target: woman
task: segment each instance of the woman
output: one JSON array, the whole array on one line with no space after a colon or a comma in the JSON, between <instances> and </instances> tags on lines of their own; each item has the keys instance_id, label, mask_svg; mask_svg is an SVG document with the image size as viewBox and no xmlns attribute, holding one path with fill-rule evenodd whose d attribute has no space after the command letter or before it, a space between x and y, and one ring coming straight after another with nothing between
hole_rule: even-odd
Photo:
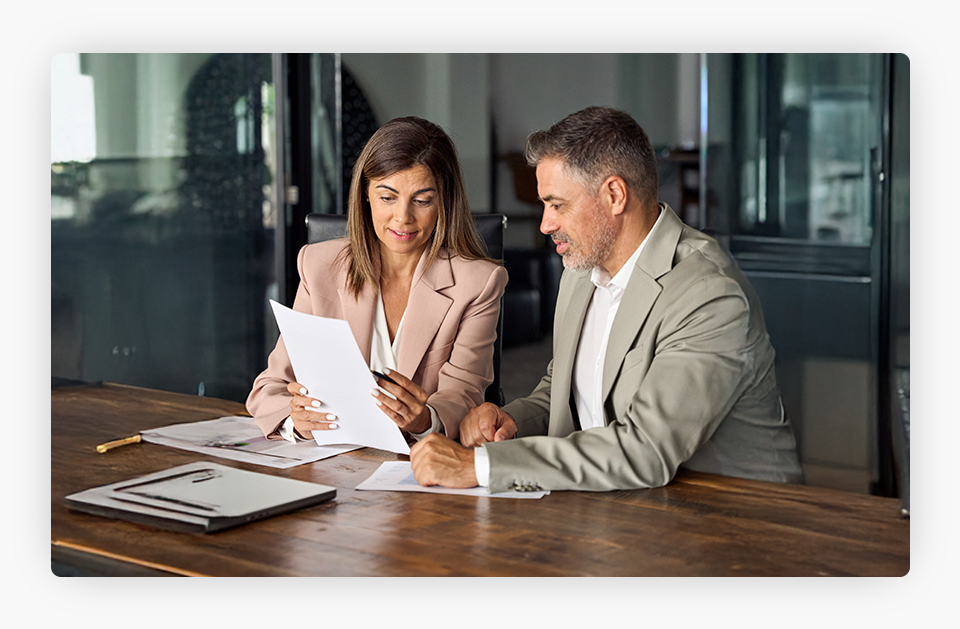
<instances>
[{"instance_id":1,"label":"woman","mask_svg":"<svg viewBox=\"0 0 960 629\"><path fill-rule=\"evenodd\" d=\"M485 389L493 380L492 358L501 298L507 281L506 269L485 254L469 210L456 151L451 140L439 126L414 116L392 120L379 129L366 144L355 165L349 196L347 238L304 246L297 257L300 282L293 309L315 315L347 320L370 370L386 375L371 392L378 406L409 438L421 438L436 430L457 439L459 422L470 409L482 403ZM267 369L257 377L245 405L267 438L310 439L314 430L336 430L337 417L307 409L319 406L323 391L309 392L296 381L281 337L269 358ZM316 360L336 360L335 356L318 355Z\"/></svg>"}]
</instances>

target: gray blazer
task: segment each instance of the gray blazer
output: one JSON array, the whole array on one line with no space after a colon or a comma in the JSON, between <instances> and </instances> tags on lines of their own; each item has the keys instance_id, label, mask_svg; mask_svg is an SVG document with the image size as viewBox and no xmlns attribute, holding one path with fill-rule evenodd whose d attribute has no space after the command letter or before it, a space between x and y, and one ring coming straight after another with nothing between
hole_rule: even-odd
<instances>
[{"instance_id":1,"label":"gray blazer","mask_svg":"<svg viewBox=\"0 0 960 629\"><path fill-rule=\"evenodd\" d=\"M713 239L683 224L668 205L661 204L663 215L640 254L612 326L603 369L604 426L580 431L571 392L573 368L583 320L594 289L589 272L563 272L556 306L552 360L542 381L528 397L513 401L504 408L518 423L518 439L484 445L490 461L490 490L494 492L520 488L605 491L667 485L681 465L693 470L779 482L803 482L791 425L783 417L774 365L774 357L758 297L735 263Z\"/></svg>"}]
</instances>

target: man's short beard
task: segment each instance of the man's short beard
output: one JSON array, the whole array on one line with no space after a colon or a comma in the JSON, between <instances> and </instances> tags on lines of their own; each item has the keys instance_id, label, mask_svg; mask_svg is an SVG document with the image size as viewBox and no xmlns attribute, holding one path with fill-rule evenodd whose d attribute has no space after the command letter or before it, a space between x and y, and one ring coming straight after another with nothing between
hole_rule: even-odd
<instances>
[{"instance_id":1,"label":"man's short beard","mask_svg":"<svg viewBox=\"0 0 960 629\"><path fill-rule=\"evenodd\" d=\"M595 228L590 236L589 251L586 255L580 255L585 242L573 247L572 241L570 250L561 257L565 268L572 271L589 271L599 266L609 258L618 233L614 221L609 217L599 218L602 214L598 214L598 219L594 224ZM559 233L560 241L570 242L565 234Z\"/></svg>"}]
</instances>

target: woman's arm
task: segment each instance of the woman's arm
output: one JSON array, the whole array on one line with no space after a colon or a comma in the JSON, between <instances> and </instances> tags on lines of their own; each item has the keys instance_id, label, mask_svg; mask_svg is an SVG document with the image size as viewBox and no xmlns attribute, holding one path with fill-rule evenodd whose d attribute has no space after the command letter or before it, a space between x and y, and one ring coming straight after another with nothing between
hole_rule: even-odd
<instances>
[{"instance_id":1,"label":"woman's arm","mask_svg":"<svg viewBox=\"0 0 960 629\"><path fill-rule=\"evenodd\" d=\"M491 270L482 289L463 311L450 355L439 371L437 391L430 396L427 403L436 410L444 426L444 433L453 440L459 436L459 423L469 410L483 403L485 389L493 380L493 357L502 298L508 279L506 268L495 266Z\"/></svg>"},{"instance_id":2,"label":"woman's arm","mask_svg":"<svg viewBox=\"0 0 960 629\"><path fill-rule=\"evenodd\" d=\"M291 403L295 397L288 390L288 386L296 380L282 337L279 337L275 348L269 355L267 368L256 378L246 401L246 409L255 417L255 422L268 438L277 439L281 438L276 430L284 420L291 415ZM313 268L317 266L329 267L326 250L337 251L340 249L333 244L323 247L324 255L313 255L307 260L308 247L320 248L316 245L307 245L298 252L297 265L300 281L293 306L293 310L309 314L321 314L314 312L312 294L315 288L310 284L310 278L317 275L305 267Z\"/></svg>"}]
</instances>

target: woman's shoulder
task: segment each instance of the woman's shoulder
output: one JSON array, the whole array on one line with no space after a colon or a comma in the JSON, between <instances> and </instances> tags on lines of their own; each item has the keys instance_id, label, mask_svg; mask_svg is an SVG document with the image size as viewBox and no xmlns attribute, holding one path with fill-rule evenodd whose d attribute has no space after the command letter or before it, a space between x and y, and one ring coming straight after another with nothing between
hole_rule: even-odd
<instances>
[{"instance_id":1,"label":"woman's shoulder","mask_svg":"<svg viewBox=\"0 0 960 629\"><path fill-rule=\"evenodd\" d=\"M494 273L499 269L503 269L503 265L494 261L485 259L470 259L451 253L447 249L443 249L440 257L444 257L449 259L451 265L455 270L459 269L465 272L476 273L488 276Z\"/></svg>"},{"instance_id":2,"label":"woman's shoulder","mask_svg":"<svg viewBox=\"0 0 960 629\"><path fill-rule=\"evenodd\" d=\"M479 291L490 290L494 285L501 293L507 282L507 272L503 265L493 261L484 259L470 259L455 255L447 255L451 268L451 270L459 285L475 285Z\"/></svg>"},{"instance_id":3,"label":"woman's shoulder","mask_svg":"<svg viewBox=\"0 0 960 629\"><path fill-rule=\"evenodd\" d=\"M333 263L338 259L345 248L349 246L349 240L346 238L339 238L306 245L302 248L301 253L304 265L323 264L329 265Z\"/></svg>"}]
</instances>

